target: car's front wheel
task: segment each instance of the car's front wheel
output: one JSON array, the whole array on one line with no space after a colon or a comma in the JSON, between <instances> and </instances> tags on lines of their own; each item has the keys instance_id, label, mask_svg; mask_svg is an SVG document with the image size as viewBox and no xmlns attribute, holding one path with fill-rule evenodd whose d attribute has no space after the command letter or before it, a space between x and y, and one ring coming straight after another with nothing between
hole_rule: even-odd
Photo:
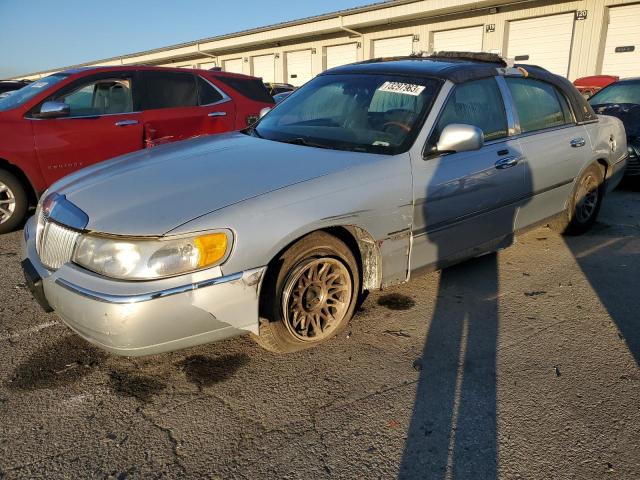
<instances>
[{"instance_id":1,"label":"car's front wheel","mask_svg":"<svg viewBox=\"0 0 640 480\"><path fill-rule=\"evenodd\" d=\"M584 233L590 229L595 222L601 207L604 194L604 174L602 168L598 165L592 164L585 170L577 181L571 197L568 202L567 210L563 212L562 216L549 226L562 233L568 235L579 235Z\"/></svg>"},{"instance_id":2,"label":"car's front wheel","mask_svg":"<svg viewBox=\"0 0 640 480\"><path fill-rule=\"evenodd\" d=\"M11 173L4 170L0 170L0 234L8 233L16 228L25 217L28 207L28 198L23 186L19 180Z\"/></svg>"},{"instance_id":3,"label":"car's front wheel","mask_svg":"<svg viewBox=\"0 0 640 480\"><path fill-rule=\"evenodd\" d=\"M325 232L315 232L298 241L283 253L269 270L263 284L261 299L261 316L260 335L254 337L259 344L269 350L282 353L296 351L311 347L323 342L334 336L345 328L354 312L359 294L360 284L358 265L353 254L346 244L337 238Z\"/></svg>"}]
</instances>

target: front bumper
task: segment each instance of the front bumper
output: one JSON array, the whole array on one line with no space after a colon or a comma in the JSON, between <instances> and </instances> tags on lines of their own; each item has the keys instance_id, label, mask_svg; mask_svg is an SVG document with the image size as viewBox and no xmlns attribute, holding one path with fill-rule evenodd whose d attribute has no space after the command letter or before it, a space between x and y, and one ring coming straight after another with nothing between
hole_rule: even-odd
<instances>
[{"instance_id":1,"label":"front bumper","mask_svg":"<svg viewBox=\"0 0 640 480\"><path fill-rule=\"evenodd\" d=\"M108 279L71 264L67 264L53 272L46 269L39 260L35 247L35 219L31 218L24 228L23 265L30 288L43 307L50 306L70 328L88 341L114 354L132 356L157 354L215 341L248 332L258 333L258 305L261 283L266 266L226 276L217 268L178 277L147 282L127 282ZM41 291L45 298L38 298Z\"/></svg>"}]
</instances>

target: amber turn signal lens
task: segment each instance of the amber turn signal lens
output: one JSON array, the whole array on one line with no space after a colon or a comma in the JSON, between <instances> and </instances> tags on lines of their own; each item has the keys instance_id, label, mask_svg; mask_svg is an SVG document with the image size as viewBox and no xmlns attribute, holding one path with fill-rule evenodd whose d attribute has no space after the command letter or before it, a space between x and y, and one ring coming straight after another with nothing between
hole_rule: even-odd
<instances>
[{"instance_id":1,"label":"amber turn signal lens","mask_svg":"<svg viewBox=\"0 0 640 480\"><path fill-rule=\"evenodd\" d=\"M200 254L198 265L201 268L211 265L222 259L226 255L228 244L227 234L223 233L214 233L195 238L194 243Z\"/></svg>"}]
</instances>

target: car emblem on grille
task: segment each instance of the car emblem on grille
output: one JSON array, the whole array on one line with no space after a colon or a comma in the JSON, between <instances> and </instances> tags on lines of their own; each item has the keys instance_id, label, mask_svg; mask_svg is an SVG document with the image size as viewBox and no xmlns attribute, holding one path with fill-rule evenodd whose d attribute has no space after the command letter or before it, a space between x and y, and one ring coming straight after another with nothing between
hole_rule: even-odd
<instances>
[{"instance_id":1,"label":"car emblem on grille","mask_svg":"<svg viewBox=\"0 0 640 480\"><path fill-rule=\"evenodd\" d=\"M67 200L65 196L54 192L48 195L43 201L42 208L44 215L49 219L61 224L77 230L84 230L88 224L89 218L87 214L74 204Z\"/></svg>"}]
</instances>

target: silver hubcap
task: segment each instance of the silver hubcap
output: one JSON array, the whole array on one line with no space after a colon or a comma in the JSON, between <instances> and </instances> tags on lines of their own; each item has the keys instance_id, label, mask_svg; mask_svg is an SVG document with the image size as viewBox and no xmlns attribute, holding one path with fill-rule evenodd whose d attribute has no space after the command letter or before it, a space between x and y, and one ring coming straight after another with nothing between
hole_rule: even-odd
<instances>
[{"instance_id":1,"label":"silver hubcap","mask_svg":"<svg viewBox=\"0 0 640 480\"><path fill-rule=\"evenodd\" d=\"M580 223L586 223L593 215L597 207L599 194L598 189L598 183L595 177L589 175L583 180L577 193L576 200L575 215Z\"/></svg>"},{"instance_id":2,"label":"silver hubcap","mask_svg":"<svg viewBox=\"0 0 640 480\"><path fill-rule=\"evenodd\" d=\"M13 193L6 184L0 182L0 224L4 223L9 220L12 216L15 210L16 205L15 201L15 197Z\"/></svg>"},{"instance_id":3,"label":"silver hubcap","mask_svg":"<svg viewBox=\"0 0 640 480\"><path fill-rule=\"evenodd\" d=\"M326 257L307 260L291 272L285 284L282 300L285 324L292 335L298 339L305 341L319 341L330 336L337 326L342 322L348 311L352 295L352 285L351 276L345 265L337 259Z\"/></svg>"}]
</instances>

